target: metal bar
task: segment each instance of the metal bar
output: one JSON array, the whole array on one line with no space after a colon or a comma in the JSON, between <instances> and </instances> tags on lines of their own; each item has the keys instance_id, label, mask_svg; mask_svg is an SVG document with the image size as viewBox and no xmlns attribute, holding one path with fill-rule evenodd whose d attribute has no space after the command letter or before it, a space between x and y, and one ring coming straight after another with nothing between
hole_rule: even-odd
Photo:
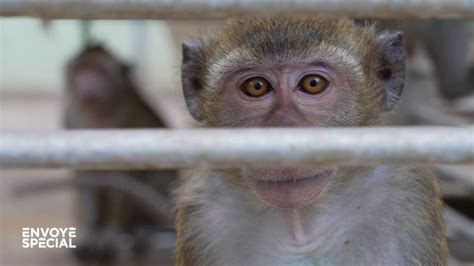
<instances>
[{"instance_id":1,"label":"metal bar","mask_svg":"<svg viewBox=\"0 0 474 266\"><path fill-rule=\"evenodd\" d=\"M142 0L131 1L127 0L111 0L107 1L99 0L76 1L32 0L2 0L0 4L0 16L29 16L47 19L218 19L241 16L268 15L272 16L291 15L334 15L366 18L370 17L383 18L474 18L474 0L373 0L355 1L339 0L327 1L315 0L271 1L239 0L210 0L206 1L184 0L175 1L163 0L150 1Z\"/></svg>"},{"instance_id":2,"label":"metal bar","mask_svg":"<svg viewBox=\"0 0 474 266\"><path fill-rule=\"evenodd\" d=\"M390 127L370 128L338 128L234 129L189 129L167 130L110 130L88 131L64 131L49 133L17 133L13 132L0 134L0 168L33 168L37 167L50 168L68 167L80 169L116 170L133 169L181 168L200 166L218 168L241 167L292 166L315 165L319 164L348 165L441 163L459 164L474 162L474 127Z\"/></svg>"}]
</instances>

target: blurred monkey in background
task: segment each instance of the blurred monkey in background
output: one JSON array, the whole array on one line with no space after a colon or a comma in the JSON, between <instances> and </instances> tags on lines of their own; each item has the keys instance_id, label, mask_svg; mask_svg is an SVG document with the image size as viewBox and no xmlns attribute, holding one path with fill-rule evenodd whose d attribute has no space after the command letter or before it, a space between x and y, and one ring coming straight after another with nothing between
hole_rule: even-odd
<instances>
[{"instance_id":1,"label":"blurred monkey in background","mask_svg":"<svg viewBox=\"0 0 474 266\"><path fill-rule=\"evenodd\" d=\"M170 186L177 176L177 172L173 170L161 170L159 171L75 171L75 177L79 183L94 180L98 182L105 181L115 185L122 183L122 190L106 186L96 187L92 186L80 187L78 206L79 228L89 233L79 245L76 253L80 261L84 263L98 263L102 265L117 265L124 252L118 251L124 248L121 241L117 240L122 236L127 236L130 241L126 241L129 245L134 262L141 259L150 245L151 232L171 230L171 203L169 191ZM167 127L163 120L143 99L131 79L129 66L116 59L110 52L100 45L88 45L68 63L66 74L67 88L65 92L65 105L64 126L68 129L161 128ZM168 217L161 217L145 206L138 200L123 191L135 185L140 189L148 190L152 189L164 201L155 203L162 205L164 212L169 211ZM139 195L145 193L134 193Z\"/></svg>"}]
</instances>

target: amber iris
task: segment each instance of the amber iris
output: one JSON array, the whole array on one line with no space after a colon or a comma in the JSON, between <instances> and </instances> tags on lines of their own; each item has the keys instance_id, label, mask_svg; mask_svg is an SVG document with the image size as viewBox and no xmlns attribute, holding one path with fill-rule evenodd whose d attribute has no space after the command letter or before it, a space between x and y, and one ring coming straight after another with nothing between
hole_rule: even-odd
<instances>
[{"instance_id":1,"label":"amber iris","mask_svg":"<svg viewBox=\"0 0 474 266\"><path fill-rule=\"evenodd\" d=\"M300 86L303 91L309 94L317 94L323 92L328 86L329 82L323 77L319 75L306 75L300 82Z\"/></svg>"},{"instance_id":2,"label":"amber iris","mask_svg":"<svg viewBox=\"0 0 474 266\"><path fill-rule=\"evenodd\" d=\"M245 82L242 87L242 91L246 94L252 97L258 97L262 96L270 91L271 87L268 81L263 78L256 77L258 78L252 78L246 81Z\"/></svg>"}]
</instances>

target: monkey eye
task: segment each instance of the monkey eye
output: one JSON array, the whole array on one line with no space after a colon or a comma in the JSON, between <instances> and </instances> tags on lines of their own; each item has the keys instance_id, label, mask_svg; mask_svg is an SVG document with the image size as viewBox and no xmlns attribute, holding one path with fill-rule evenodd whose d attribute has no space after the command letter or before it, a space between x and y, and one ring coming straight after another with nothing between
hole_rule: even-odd
<instances>
[{"instance_id":1,"label":"monkey eye","mask_svg":"<svg viewBox=\"0 0 474 266\"><path fill-rule=\"evenodd\" d=\"M258 97L262 96L270 91L271 91L271 86L267 80L263 78L257 77L246 80L242 86L242 91L247 95L253 97Z\"/></svg>"},{"instance_id":2,"label":"monkey eye","mask_svg":"<svg viewBox=\"0 0 474 266\"><path fill-rule=\"evenodd\" d=\"M318 94L322 92L328 87L329 83L325 78L319 75L311 74L313 75L308 75L302 78L299 84L299 85L303 91L309 94Z\"/></svg>"}]
</instances>

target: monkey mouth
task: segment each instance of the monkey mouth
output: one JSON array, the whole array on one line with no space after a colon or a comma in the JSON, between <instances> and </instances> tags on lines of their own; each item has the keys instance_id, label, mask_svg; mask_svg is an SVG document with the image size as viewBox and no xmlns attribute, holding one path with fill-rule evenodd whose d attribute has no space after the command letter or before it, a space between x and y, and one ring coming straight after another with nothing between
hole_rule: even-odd
<instances>
[{"instance_id":1,"label":"monkey mouth","mask_svg":"<svg viewBox=\"0 0 474 266\"><path fill-rule=\"evenodd\" d=\"M317 181L317 179L324 177L324 173L321 173L316 175L309 177L293 179L292 178L288 179L278 180L258 180L257 183L267 186L297 186L306 185L313 182Z\"/></svg>"},{"instance_id":2,"label":"monkey mouth","mask_svg":"<svg viewBox=\"0 0 474 266\"><path fill-rule=\"evenodd\" d=\"M273 207L288 209L291 209L304 207L312 203L317 200L318 196L325 188L330 176L333 174L333 170L326 170L307 177L299 177L268 179L257 179L255 186L257 195L268 204Z\"/></svg>"},{"instance_id":3,"label":"monkey mouth","mask_svg":"<svg viewBox=\"0 0 474 266\"><path fill-rule=\"evenodd\" d=\"M296 186L307 185L311 183L316 182L320 179L325 178L331 175L332 175L333 171L332 169L324 169L326 170L321 170L317 173L307 177L298 177L294 176L290 177L286 177L270 178L266 179L262 178L257 179L257 183L261 185L270 186Z\"/></svg>"}]
</instances>

